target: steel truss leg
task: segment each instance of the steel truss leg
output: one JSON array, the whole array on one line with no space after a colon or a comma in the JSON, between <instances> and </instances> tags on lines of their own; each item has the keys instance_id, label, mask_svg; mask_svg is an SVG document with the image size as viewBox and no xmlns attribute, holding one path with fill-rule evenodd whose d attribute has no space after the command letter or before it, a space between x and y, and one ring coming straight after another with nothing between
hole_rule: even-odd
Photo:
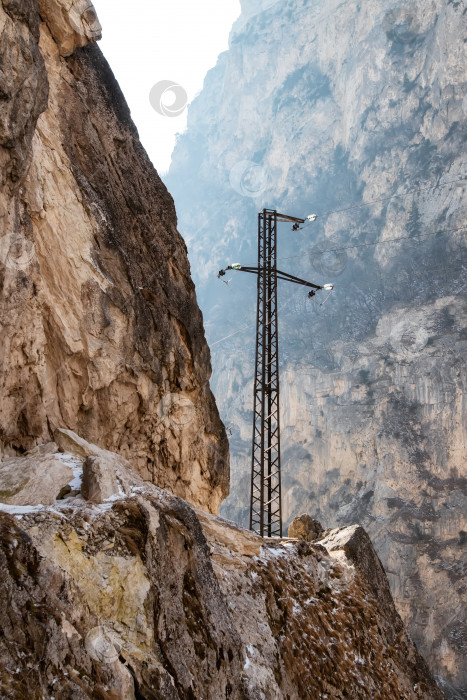
<instances>
[{"instance_id":1,"label":"steel truss leg","mask_svg":"<svg viewBox=\"0 0 467 700\"><path fill-rule=\"evenodd\" d=\"M279 402L278 330L277 317L277 212L264 209L258 216L258 266L257 303L257 321L254 396L254 412L252 446L250 528L263 536L282 536L281 489Z\"/></svg>"}]
</instances>

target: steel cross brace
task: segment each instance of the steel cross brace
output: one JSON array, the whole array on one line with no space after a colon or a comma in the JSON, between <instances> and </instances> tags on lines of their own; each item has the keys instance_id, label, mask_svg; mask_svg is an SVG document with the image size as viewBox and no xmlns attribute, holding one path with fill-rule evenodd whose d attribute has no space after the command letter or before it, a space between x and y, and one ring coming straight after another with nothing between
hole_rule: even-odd
<instances>
[{"instance_id":1,"label":"steel cross brace","mask_svg":"<svg viewBox=\"0 0 467 700\"><path fill-rule=\"evenodd\" d=\"M313 296L322 287L277 269L277 222L304 223L305 220L281 214L273 210L265 209L258 214L258 266L254 267L237 264L230 265L224 270L219 271L219 278L226 274L226 270L237 270L257 275L257 310L252 449L250 516L250 529L257 532L262 536L282 536L281 468L280 455L279 372L277 301L277 280L284 280L311 288L308 296Z\"/></svg>"}]
</instances>

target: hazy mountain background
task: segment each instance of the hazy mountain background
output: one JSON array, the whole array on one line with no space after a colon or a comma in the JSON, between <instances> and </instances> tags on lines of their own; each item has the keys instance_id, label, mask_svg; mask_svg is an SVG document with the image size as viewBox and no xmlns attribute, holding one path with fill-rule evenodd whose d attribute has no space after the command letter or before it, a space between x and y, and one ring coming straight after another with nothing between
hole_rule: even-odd
<instances>
[{"instance_id":1,"label":"hazy mountain background","mask_svg":"<svg viewBox=\"0 0 467 700\"><path fill-rule=\"evenodd\" d=\"M370 533L387 571L397 606L413 637L450 698L467 698L465 594L466 506L465 402L466 302L466 142L467 130L466 7L464 2L321 0L243 1L241 16L232 29L229 48L206 78L203 91L189 108L188 130L179 138L166 183L176 202L180 230L186 239L213 360L212 386L223 418L231 433L232 491L221 513L246 525L248 520L256 291L254 277L235 272L228 287L216 278L218 269L231 262L256 264L257 210L267 207L300 217L315 212L319 219L296 233L281 224L278 267L318 283L333 282L336 288L329 299L322 293L309 302L303 289L282 282L279 292L283 495L286 521L307 510L328 526L363 523Z\"/></svg>"}]
</instances>

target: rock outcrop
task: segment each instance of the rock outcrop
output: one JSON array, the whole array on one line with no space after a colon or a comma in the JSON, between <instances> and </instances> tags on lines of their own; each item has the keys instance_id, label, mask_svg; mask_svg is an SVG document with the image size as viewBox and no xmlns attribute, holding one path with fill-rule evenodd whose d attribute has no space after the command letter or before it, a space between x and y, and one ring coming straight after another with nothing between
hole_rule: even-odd
<instances>
[{"instance_id":1,"label":"rock outcrop","mask_svg":"<svg viewBox=\"0 0 467 700\"><path fill-rule=\"evenodd\" d=\"M256 292L254 276L234 272L219 281L216 272L230 263L257 264L257 212L265 206L297 217L317 213L318 219L295 232L283 224L279 229L278 268L317 283L335 283L334 293L309 300L301 287L279 283L279 336L282 416L283 510L287 523L304 511L333 527L362 522L386 568L397 606L414 639L436 673L452 686L452 696L466 691L466 498L466 254L467 14L464 2L383 0L367 3L332 0L243 0L240 18L231 31L230 47L206 77L204 89L189 108L187 132L178 141L166 182L173 195L186 240L213 356L213 388L223 420L231 432L232 490L220 513L245 525L248 521Z\"/></svg>"},{"instance_id":2,"label":"rock outcrop","mask_svg":"<svg viewBox=\"0 0 467 700\"><path fill-rule=\"evenodd\" d=\"M30 697L172 700L182 699L295 700L311 699L442 700L442 696L395 610L384 571L365 532L360 528L341 528L315 544L294 540L265 540L213 515L194 510L188 503L143 480L123 464L121 456L101 452L99 486L118 476L118 490L101 503L86 501L80 495L55 501L52 506L0 506L0 696L15 699ZM49 458L74 460L82 473L95 448L68 431L66 453L49 444ZM34 459L35 453L15 459L18 473L27 468L24 461Z\"/></svg>"},{"instance_id":3,"label":"rock outcrop","mask_svg":"<svg viewBox=\"0 0 467 700\"><path fill-rule=\"evenodd\" d=\"M141 146L127 106L110 69L94 41L100 37L100 27L91 3L78 0L1 0L0 9L2 60L0 76L0 396L0 455L8 457L51 440L56 427L69 428L99 447L120 453L144 477L214 513L229 490L228 443L209 386L210 358L183 240L177 230L174 203Z\"/></svg>"},{"instance_id":4,"label":"rock outcrop","mask_svg":"<svg viewBox=\"0 0 467 700\"><path fill-rule=\"evenodd\" d=\"M322 534L323 530L321 523L307 514L302 514L295 517L290 524L288 530L288 537L295 538L310 542L317 539Z\"/></svg>"}]
</instances>

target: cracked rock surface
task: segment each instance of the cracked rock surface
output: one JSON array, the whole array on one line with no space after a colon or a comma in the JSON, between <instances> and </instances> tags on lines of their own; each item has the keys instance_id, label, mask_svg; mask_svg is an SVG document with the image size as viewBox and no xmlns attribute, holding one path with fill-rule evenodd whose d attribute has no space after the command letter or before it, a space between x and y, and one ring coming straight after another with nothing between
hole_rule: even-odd
<instances>
[{"instance_id":1,"label":"cracked rock surface","mask_svg":"<svg viewBox=\"0 0 467 700\"><path fill-rule=\"evenodd\" d=\"M101 453L103 481L111 474L121 483L118 491L99 503L84 500L82 494L61 498L49 506L16 506L0 504L0 693L1 697L108 698L115 700L218 700L225 698L248 700L301 700L308 698L399 700L439 700L443 698L424 662L407 635L393 603L384 571L364 530L360 526L330 531L319 541L264 539L214 515L194 510L190 504L139 478L116 454ZM48 445L50 456L66 456L82 472L92 446L68 431L66 454L55 444ZM16 458L19 470L24 456ZM32 452L26 459L40 458Z\"/></svg>"},{"instance_id":2,"label":"cracked rock surface","mask_svg":"<svg viewBox=\"0 0 467 700\"><path fill-rule=\"evenodd\" d=\"M143 150L125 100L95 41L100 37L100 25L90 2L78 0L2 0L0 7L1 68L0 75L0 394L0 456L9 457L51 440L56 427L70 429L104 449L116 450L144 477L215 513L229 486L228 443L209 386L210 358L183 240L178 232L174 203Z\"/></svg>"}]
</instances>

